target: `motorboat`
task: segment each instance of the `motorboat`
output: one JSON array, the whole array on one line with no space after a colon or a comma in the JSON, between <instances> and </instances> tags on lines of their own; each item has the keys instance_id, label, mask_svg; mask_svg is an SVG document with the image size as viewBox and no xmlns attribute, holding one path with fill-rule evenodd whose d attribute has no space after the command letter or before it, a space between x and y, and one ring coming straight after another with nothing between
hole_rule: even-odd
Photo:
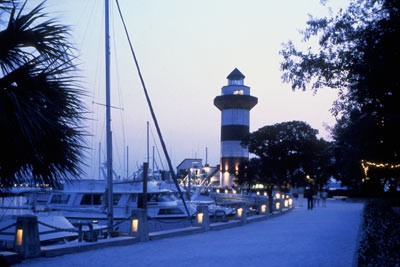
<instances>
[{"instance_id":1,"label":"motorboat","mask_svg":"<svg viewBox=\"0 0 400 267\"><path fill-rule=\"evenodd\" d=\"M129 219L133 209L142 208L146 207L148 219L181 219L193 216L196 212L196 206L192 205L187 205L189 215L185 208L172 191L161 187L159 183L155 181L148 181L146 197L144 199L143 182L122 181L113 183L113 219L116 221L121 221ZM107 197L106 182L103 180L94 180L80 179L64 184L64 189L59 191L53 191L48 200L45 211L50 213L63 215L75 224L83 222L103 222L107 221Z\"/></svg>"}]
</instances>

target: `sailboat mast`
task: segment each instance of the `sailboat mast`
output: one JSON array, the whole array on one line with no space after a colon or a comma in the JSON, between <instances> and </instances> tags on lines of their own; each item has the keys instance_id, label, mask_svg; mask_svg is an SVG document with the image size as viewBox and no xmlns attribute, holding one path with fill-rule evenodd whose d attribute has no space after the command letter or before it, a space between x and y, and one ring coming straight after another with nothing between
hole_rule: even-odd
<instances>
[{"instance_id":1,"label":"sailboat mast","mask_svg":"<svg viewBox=\"0 0 400 267\"><path fill-rule=\"evenodd\" d=\"M127 145L126 149L126 153L127 157L126 162L126 179L130 178L129 177L129 148Z\"/></svg>"},{"instance_id":2,"label":"sailboat mast","mask_svg":"<svg viewBox=\"0 0 400 267\"><path fill-rule=\"evenodd\" d=\"M147 163L149 163L149 157L150 159L149 150L149 121L147 121Z\"/></svg>"},{"instance_id":3,"label":"sailboat mast","mask_svg":"<svg viewBox=\"0 0 400 267\"><path fill-rule=\"evenodd\" d=\"M112 229L113 221L113 184L112 169L113 171L112 162L112 143L111 120L111 104L110 81L110 44L109 21L109 0L105 0L105 66L106 106L106 141L107 145L106 149L107 153L107 176L108 210L108 225L109 230L114 230Z\"/></svg>"},{"instance_id":4,"label":"sailboat mast","mask_svg":"<svg viewBox=\"0 0 400 267\"><path fill-rule=\"evenodd\" d=\"M101 177L102 162L101 159L101 142L99 142L99 147L98 149L99 153L98 151L99 165L99 169L98 178L100 181Z\"/></svg>"}]
</instances>

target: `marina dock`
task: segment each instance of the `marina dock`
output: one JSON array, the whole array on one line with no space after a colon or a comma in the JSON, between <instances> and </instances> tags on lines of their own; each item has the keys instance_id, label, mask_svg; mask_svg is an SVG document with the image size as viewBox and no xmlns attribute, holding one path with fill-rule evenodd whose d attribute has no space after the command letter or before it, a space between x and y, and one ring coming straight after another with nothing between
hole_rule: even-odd
<instances>
[{"instance_id":1,"label":"marina dock","mask_svg":"<svg viewBox=\"0 0 400 267\"><path fill-rule=\"evenodd\" d=\"M328 200L326 207L317 207L313 210L309 210L305 207L295 207L289 212L273 216L255 223L248 223L236 227L216 229L210 231L190 234L165 236L148 241L125 246L107 247L102 249L70 254L59 257L45 258L44 257L26 260L17 266L69 266L189 266L219 266L223 265L240 266L353 266L358 239L363 203L335 200Z\"/></svg>"}]
</instances>

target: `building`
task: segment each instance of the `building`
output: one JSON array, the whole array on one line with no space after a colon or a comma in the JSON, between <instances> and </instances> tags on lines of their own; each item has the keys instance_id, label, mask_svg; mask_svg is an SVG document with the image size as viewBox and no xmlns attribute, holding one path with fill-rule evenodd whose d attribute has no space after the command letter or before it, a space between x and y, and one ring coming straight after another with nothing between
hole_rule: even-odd
<instances>
[{"instance_id":1,"label":"building","mask_svg":"<svg viewBox=\"0 0 400 267\"><path fill-rule=\"evenodd\" d=\"M202 159L196 158L186 158L188 159L184 159L177 167L177 174L190 172L189 171L190 169L194 169L199 170L203 169L204 165L203 167Z\"/></svg>"},{"instance_id":2,"label":"building","mask_svg":"<svg viewBox=\"0 0 400 267\"><path fill-rule=\"evenodd\" d=\"M228 85L222 87L220 96L215 97L214 104L221 112L221 147L220 170L220 186L232 187L233 178L237 173L240 163L249 159L249 150L241 145L242 140L249 134L250 110L257 104L258 100L256 97L250 95L250 87L244 85L244 80L245 76L236 68L227 76Z\"/></svg>"},{"instance_id":3,"label":"building","mask_svg":"<svg viewBox=\"0 0 400 267\"><path fill-rule=\"evenodd\" d=\"M212 167L207 164L203 165L203 160L196 158L187 158L182 161L177 167L177 175L178 179L182 180L183 183L186 184L189 176L191 177L191 184L201 185L208 186L216 184L214 183L219 183L219 179L214 178L216 174L219 170L219 166L215 167Z\"/></svg>"}]
</instances>

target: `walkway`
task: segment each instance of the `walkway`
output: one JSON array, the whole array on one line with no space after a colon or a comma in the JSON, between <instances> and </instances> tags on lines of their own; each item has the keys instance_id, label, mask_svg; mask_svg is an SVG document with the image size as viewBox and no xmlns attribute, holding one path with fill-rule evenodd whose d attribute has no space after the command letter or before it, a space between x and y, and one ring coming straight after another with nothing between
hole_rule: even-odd
<instances>
[{"instance_id":1,"label":"walkway","mask_svg":"<svg viewBox=\"0 0 400 267\"><path fill-rule=\"evenodd\" d=\"M52 258L42 258L27 260L17 266L39 266L43 267L48 266L69 267L74 266L94 267L108 266L168 266L179 267L214 266L227 267L242 266L246 267L259 266L272 266L309 267L318 266L341 267L352 266L357 244L357 239L360 223L363 204L359 203L349 203L338 200L329 200L326 207L317 207L313 210L298 207L286 214L260 222L251 223L243 226L228 229L141 243L127 246L113 247Z\"/></svg>"}]
</instances>

